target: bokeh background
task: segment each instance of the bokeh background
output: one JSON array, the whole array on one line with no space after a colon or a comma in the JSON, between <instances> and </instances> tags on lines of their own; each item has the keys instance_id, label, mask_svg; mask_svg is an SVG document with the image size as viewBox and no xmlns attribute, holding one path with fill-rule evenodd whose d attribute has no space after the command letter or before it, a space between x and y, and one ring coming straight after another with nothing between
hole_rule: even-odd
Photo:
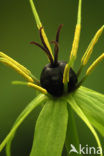
<instances>
[{"instance_id":1,"label":"bokeh background","mask_svg":"<svg viewBox=\"0 0 104 156\"><path fill-rule=\"evenodd\" d=\"M29 0L8 0L0 0L0 51L4 52L15 59L28 68L39 78L42 69L44 65L48 63L47 59L44 53L37 47L28 43L31 41L36 41L40 42L39 33L37 29L29 3ZM59 24L64 24L60 37L60 51L59 56L60 60L68 60L73 38L74 30L76 22L77 12L77 8L78 0L51 0L53 1L45 0L34 0L36 6L42 22L45 28L47 34L50 41L55 39L55 35ZM16 80L25 80L14 71L4 65L0 64L0 142L3 140L11 128L15 120L20 113L35 96L35 90L24 86L17 86L11 85L11 81ZM104 0L83 0L82 17L82 27L80 43L78 53L78 57L75 66L75 71L79 70L81 56L82 56L94 34L104 23ZM33 111L30 116L26 119L19 129L13 142L12 151L13 156L28 156L31 148L35 122L38 115L39 108L37 108L36 111ZM99 92L104 93L104 62L102 62L88 78L83 85ZM83 145L96 146L95 140L90 132L83 123L83 122L77 119L78 124L78 128L80 139L80 143ZM89 62L85 68L83 74L94 59L98 57L104 50L104 32L99 41L96 45L93 53ZM0 156L5 156L4 151L0 153Z\"/></svg>"}]
</instances>

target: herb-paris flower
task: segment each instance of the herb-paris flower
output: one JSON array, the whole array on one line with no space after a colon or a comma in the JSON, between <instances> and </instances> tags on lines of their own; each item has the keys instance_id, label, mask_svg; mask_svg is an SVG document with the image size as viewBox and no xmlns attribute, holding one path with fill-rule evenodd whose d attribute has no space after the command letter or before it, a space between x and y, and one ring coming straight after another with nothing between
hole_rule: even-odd
<instances>
[{"instance_id":1,"label":"herb-paris flower","mask_svg":"<svg viewBox=\"0 0 104 156\"><path fill-rule=\"evenodd\" d=\"M68 152L70 147L69 148L70 143L74 141L74 145L78 146L77 137L72 141L69 132L70 128L74 129L73 125L74 123L74 118L72 108L76 112L79 117L84 121L89 128L93 134L100 148L101 144L94 127L104 136L104 121L103 117L104 113L104 96L98 93L81 86L81 84L90 73L95 66L104 58L104 53L96 60L94 62L88 69L83 79L79 83L77 80L83 68L88 61L92 52L94 46L101 34L104 28L103 26L99 29L92 40L83 56L81 61L81 65L78 73L74 73L73 66L76 59L79 42L81 26L81 0L79 0L78 15L73 44L68 63L58 61L59 35L62 25L60 25L56 35L56 40L51 42L55 45L54 50L54 57L50 45L47 38L43 27L41 23L35 7L32 0L29 0L36 20L37 26L39 30L42 43L42 45L36 42L30 42L36 45L43 49L47 56L50 62L45 68L42 72L40 81L35 77L33 75L30 71L8 56L0 51L0 61L10 66L27 79L27 82L14 82L14 84L22 84L27 85L33 87L43 93L37 96L26 108L20 115L14 124L14 125L10 132L1 144L0 147L0 152L7 143L6 150L8 156L10 155L10 151L11 143L16 131L19 126L28 115L34 108L42 103L46 103L45 104L41 111L36 124L34 140L32 150L29 156L35 156L33 155L39 156L43 155L47 156L49 155L60 156L62 153L64 143ZM72 123L68 122L72 119ZM75 134L74 132L73 138Z\"/></svg>"}]
</instances>

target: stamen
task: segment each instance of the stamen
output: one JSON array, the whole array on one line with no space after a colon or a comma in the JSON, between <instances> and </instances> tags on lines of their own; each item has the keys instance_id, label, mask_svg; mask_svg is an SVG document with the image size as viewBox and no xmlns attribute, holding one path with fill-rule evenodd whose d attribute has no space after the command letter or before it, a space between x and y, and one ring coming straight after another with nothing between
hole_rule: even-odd
<instances>
[{"instance_id":1,"label":"stamen","mask_svg":"<svg viewBox=\"0 0 104 156\"><path fill-rule=\"evenodd\" d=\"M39 30L40 30L41 26L42 28L42 23L41 22L37 11L35 6L33 2L33 0L29 0L32 10L36 23ZM54 59L50 45L48 39L44 30L43 28L42 31L42 35L44 39L44 41L47 46L49 50L51 55L52 55L52 59L54 60Z\"/></svg>"},{"instance_id":2,"label":"stamen","mask_svg":"<svg viewBox=\"0 0 104 156\"><path fill-rule=\"evenodd\" d=\"M13 63L9 60L5 58L0 58L0 62L1 62L9 66L15 70L21 75L28 80L28 81L33 83L34 81L32 78L21 69L17 66L15 66L17 65Z\"/></svg>"},{"instance_id":3,"label":"stamen","mask_svg":"<svg viewBox=\"0 0 104 156\"><path fill-rule=\"evenodd\" d=\"M56 36L56 40L57 44L59 41L59 37L61 29L63 26L63 24L60 24L57 31Z\"/></svg>"},{"instance_id":4,"label":"stamen","mask_svg":"<svg viewBox=\"0 0 104 156\"><path fill-rule=\"evenodd\" d=\"M81 62L83 66L86 65L92 53L94 47L102 33L104 29L104 26L102 26L96 33L89 45L81 60Z\"/></svg>"},{"instance_id":5,"label":"stamen","mask_svg":"<svg viewBox=\"0 0 104 156\"><path fill-rule=\"evenodd\" d=\"M41 22L37 11L35 6L33 2L33 0L29 0L32 10L36 23L39 30L43 27ZM44 30L43 28L41 31L41 35L42 34L44 40L45 46L46 44L48 48L51 56L54 61L54 59L53 54L49 43L48 39Z\"/></svg>"},{"instance_id":6,"label":"stamen","mask_svg":"<svg viewBox=\"0 0 104 156\"><path fill-rule=\"evenodd\" d=\"M73 42L71 51L69 61L68 65L69 64L70 66L74 66L73 65L77 56L77 54L79 43L81 28L81 12L82 0L79 0L78 9L77 22L75 30ZM71 65L70 63L71 61Z\"/></svg>"},{"instance_id":7,"label":"stamen","mask_svg":"<svg viewBox=\"0 0 104 156\"><path fill-rule=\"evenodd\" d=\"M7 55L2 52L0 52L0 58L4 58L10 61L14 64L20 68L22 69L20 70L23 70L26 74L30 75L31 73L28 69L13 59Z\"/></svg>"},{"instance_id":8,"label":"stamen","mask_svg":"<svg viewBox=\"0 0 104 156\"><path fill-rule=\"evenodd\" d=\"M98 57L90 66L87 70L86 75L86 76L90 74L97 65L99 63L104 59L104 53Z\"/></svg>"},{"instance_id":9,"label":"stamen","mask_svg":"<svg viewBox=\"0 0 104 156\"><path fill-rule=\"evenodd\" d=\"M12 84L15 85L24 85L35 88L37 90L44 94L48 94L46 89L43 88L30 82L26 82L18 81L13 81Z\"/></svg>"},{"instance_id":10,"label":"stamen","mask_svg":"<svg viewBox=\"0 0 104 156\"><path fill-rule=\"evenodd\" d=\"M32 74L30 70L29 70L25 67L10 57L2 52L0 52L0 61L4 59L6 62L10 62L11 65L15 65L18 69L19 71L19 69L26 75L28 76L26 77L30 77L32 83L34 80L36 84L39 84L39 80Z\"/></svg>"},{"instance_id":11,"label":"stamen","mask_svg":"<svg viewBox=\"0 0 104 156\"><path fill-rule=\"evenodd\" d=\"M48 51L49 55L48 55L52 65L54 58L52 52L51 54L51 49L49 49L48 42L48 41L45 34L44 35L43 27L41 27L40 30L40 37L43 45L46 50Z\"/></svg>"},{"instance_id":12,"label":"stamen","mask_svg":"<svg viewBox=\"0 0 104 156\"><path fill-rule=\"evenodd\" d=\"M69 65L67 63L64 70L63 79L63 83L65 84L69 82Z\"/></svg>"},{"instance_id":13,"label":"stamen","mask_svg":"<svg viewBox=\"0 0 104 156\"><path fill-rule=\"evenodd\" d=\"M66 64L63 75L63 81L64 87L64 91L67 92L68 88L67 82L68 84L69 80L69 71L70 69L68 64Z\"/></svg>"},{"instance_id":14,"label":"stamen","mask_svg":"<svg viewBox=\"0 0 104 156\"><path fill-rule=\"evenodd\" d=\"M51 47L50 46L49 42L43 28L41 30L41 34L43 38L44 42L46 45L48 49L53 60L54 60L54 58Z\"/></svg>"},{"instance_id":15,"label":"stamen","mask_svg":"<svg viewBox=\"0 0 104 156\"><path fill-rule=\"evenodd\" d=\"M51 43L55 44L54 51L54 64L57 64L58 60L58 58L59 46L57 42L55 41L51 41Z\"/></svg>"},{"instance_id":16,"label":"stamen","mask_svg":"<svg viewBox=\"0 0 104 156\"><path fill-rule=\"evenodd\" d=\"M75 30L74 38L71 52L70 57L70 61L73 57L74 59L73 60L77 59L76 58L78 49L79 43L80 34L81 26L80 24L77 24ZM74 62L73 61L73 63L74 63Z\"/></svg>"},{"instance_id":17,"label":"stamen","mask_svg":"<svg viewBox=\"0 0 104 156\"><path fill-rule=\"evenodd\" d=\"M32 74L30 70L29 70L25 67L10 57L2 52L0 52L0 59L4 59L3 58L8 61L12 63L13 64L15 64L18 68L19 69L25 73L27 75L33 79L33 82L34 80L36 84L39 84L39 80Z\"/></svg>"},{"instance_id":18,"label":"stamen","mask_svg":"<svg viewBox=\"0 0 104 156\"><path fill-rule=\"evenodd\" d=\"M104 59L104 53L100 55L90 66L87 70L85 75L81 80L76 87L77 89L80 85L81 87L81 84L85 81L87 77L94 69L98 64L99 63ZM83 67L83 66L82 65L82 67Z\"/></svg>"},{"instance_id":19,"label":"stamen","mask_svg":"<svg viewBox=\"0 0 104 156\"><path fill-rule=\"evenodd\" d=\"M44 94L48 94L46 89L43 88L30 82L28 82L27 85L36 89Z\"/></svg>"},{"instance_id":20,"label":"stamen","mask_svg":"<svg viewBox=\"0 0 104 156\"><path fill-rule=\"evenodd\" d=\"M42 43L45 48L49 50L45 42L43 37L42 32L43 27L41 27L39 31L40 31L40 36Z\"/></svg>"},{"instance_id":21,"label":"stamen","mask_svg":"<svg viewBox=\"0 0 104 156\"><path fill-rule=\"evenodd\" d=\"M69 76L70 75L66 73L65 72L68 72L69 72L71 67L73 66L77 56L77 54L79 43L81 28L81 14L82 0L79 0L78 8L77 21L77 22L75 30L73 42L71 51L68 63L69 68L68 66L69 69L68 70L64 70L64 74L65 73L65 75L68 75L68 76L69 77ZM67 80L67 84L69 81L69 79L70 78L65 79Z\"/></svg>"}]
</instances>

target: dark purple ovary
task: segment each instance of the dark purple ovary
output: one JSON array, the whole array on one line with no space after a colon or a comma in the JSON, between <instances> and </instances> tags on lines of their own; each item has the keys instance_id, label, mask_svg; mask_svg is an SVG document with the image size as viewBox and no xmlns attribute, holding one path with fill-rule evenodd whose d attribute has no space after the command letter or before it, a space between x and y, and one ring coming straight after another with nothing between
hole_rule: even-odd
<instances>
[{"instance_id":1,"label":"dark purple ovary","mask_svg":"<svg viewBox=\"0 0 104 156\"><path fill-rule=\"evenodd\" d=\"M40 83L42 87L46 89L50 94L56 97L62 96L64 94L64 90L63 77L64 70L66 63L62 61L58 61L57 65L55 65L47 64L44 68L41 73L40 79ZM68 89L68 93L73 91L76 87L77 79L77 77L75 73L72 68L70 68L69 77Z\"/></svg>"}]
</instances>

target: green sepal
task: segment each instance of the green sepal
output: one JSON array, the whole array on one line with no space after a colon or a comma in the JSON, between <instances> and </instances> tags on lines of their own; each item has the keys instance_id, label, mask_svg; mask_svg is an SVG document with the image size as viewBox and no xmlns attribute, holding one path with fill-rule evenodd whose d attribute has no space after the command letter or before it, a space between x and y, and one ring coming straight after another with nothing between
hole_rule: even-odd
<instances>
[{"instance_id":1,"label":"green sepal","mask_svg":"<svg viewBox=\"0 0 104 156\"><path fill-rule=\"evenodd\" d=\"M5 146L7 143L6 152L7 156L11 156L11 154L10 150L12 141L15 135L15 131L16 132L18 128L24 120L32 111L34 109L43 102L47 100L47 96L43 95L45 94L40 94L39 96L35 98L32 102L31 101L19 116L15 122L12 128L6 137L0 145L0 151L2 151L2 150Z\"/></svg>"},{"instance_id":2,"label":"green sepal","mask_svg":"<svg viewBox=\"0 0 104 156\"><path fill-rule=\"evenodd\" d=\"M81 86L75 93L75 96L74 97L77 103L83 111L88 119L89 119L91 123L99 132L103 137L104 135L104 95L92 90Z\"/></svg>"},{"instance_id":3,"label":"green sepal","mask_svg":"<svg viewBox=\"0 0 104 156\"><path fill-rule=\"evenodd\" d=\"M67 128L68 117L67 104L66 102L61 99L58 99L54 100L49 100L44 106L38 118L35 129L33 144L32 149L30 155L31 156L61 156L65 140Z\"/></svg>"},{"instance_id":4,"label":"green sepal","mask_svg":"<svg viewBox=\"0 0 104 156\"><path fill-rule=\"evenodd\" d=\"M80 105L80 100L79 102L77 98L77 103L75 99L76 98L76 94L77 94L79 89L76 90L76 91L68 96L67 96L66 100L76 113L82 120L82 121L86 122L85 123L88 127L92 133L96 141L99 148L102 148L100 140L92 124L90 120L83 110L79 105ZM103 156L103 154L99 154L102 156ZM87 104L89 104L88 102ZM87 95L87 92L86 93Z\"/></svg>"},{"instance_id":5,"label":"green sepal","mask_svg":"<svg viewBox=\"0 0 104 156\"><path fill-rule=\"evenodd\" d=\"M71 156L69 155L74 156L79 154L74 153L70 153L71 145L71 144L74 145L77 151L79 150L79 139L76 125L75 114L73 110L70 106L69 103L67 107L68 109L68 124L67 131L66 135L65 146L67 150L67 156ZM81 154L79 155L81 156Z\"/></svg>"}]
</instances>

